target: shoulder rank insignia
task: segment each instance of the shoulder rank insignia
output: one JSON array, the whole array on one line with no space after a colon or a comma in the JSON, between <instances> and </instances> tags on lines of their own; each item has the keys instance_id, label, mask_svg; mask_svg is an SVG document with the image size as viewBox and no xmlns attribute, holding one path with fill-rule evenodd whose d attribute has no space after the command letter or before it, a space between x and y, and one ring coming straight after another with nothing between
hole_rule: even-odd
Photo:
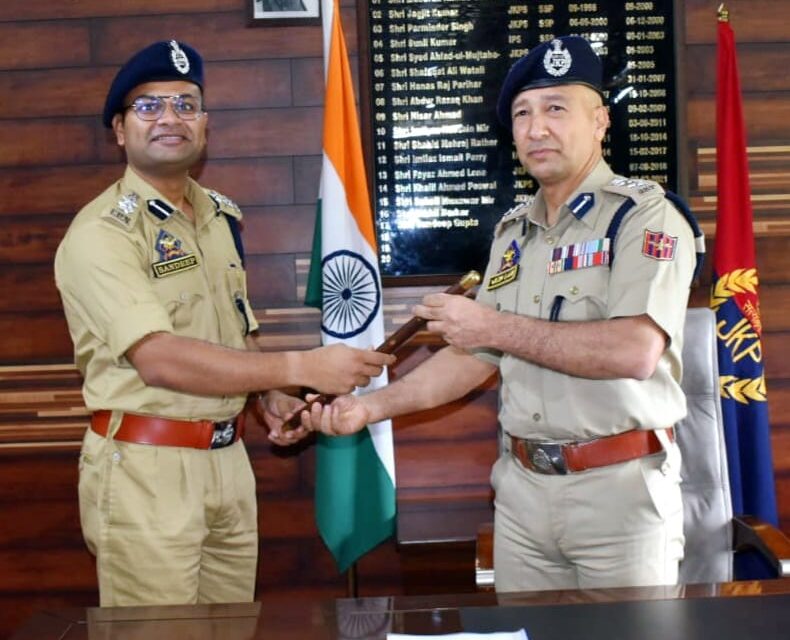
<instances>
[{"instance_id":1,"label":"shoulder rank insignia","mask_svg":"<svg viewBox=\"0 0 790 640\"><path fill-rule=\"evenodd\" d=\"M188 253L183 249L181 241L163 229L160 231L156 241L155 248L161 260L152 265L154 276L158 278L164 277L174 273L191 269L199 265L197 255Z\"/></svg>"},{"instance_id":2,"label":"shoulder rank insignia","mask_svg":"<svg viewBox=\"0 0 790 640\"><path fill-rule=\"evenodd\" d=\"M512 224L526 216L531 205L534 200L534 196L528 196L525 201L514 206L503 214L503 215L497 224L494 231L495 236L497 236L505 229Z\"/></svg>"},{"instance_id":3,"label":"shoulder rank insignia","mask_svg":"<svg viewBox=\"0 0 790 640\"><path fill-rule=\"evenodd\" d=\"M140 196L134 192L130 192L122 196L118 200L109 212L105 213L103 217L107 218L119 223L123 226L128 229L132 226L136 212L140 203Z\"/></svg>"},{"instance_id":4,"label":"shoulder rank insignia","mask_svg":"<svg viewBox=\"0 0 790 640\"><path fill-rule=\"evenodd\" d=\"M210 197L214 204L217 214L221 212L227 213L239 217L241 212L239 208L233 200L222 194L213 190L205 189L206 194Z\"/></svg>"},{"instance_id":5,"label":"shoulder rank insignia","mask_svg":"<svg viewBox=\"0 0 790 640\"><path fill-rule=\"evenodd\" d=\"M628 197L637 202L645 198L663 196L664 192L663 188L657 183L653 181L647 180L627 178L620 176L616 176L606 185L601 188L605 191Z\"/></svg>"},{"instance_id":6,"label":"shoulder rank insignia","mask_svg":"<svg viewBox=\"0 0 790 640\"><path fill-rule=\"evenodd\" d=\"M642 253L645 256L656 260L669 261L674 260L678 237L667 234L663 232L656 232L646 229L644 233Z\"/></svg>"},{"instance_id":7,"label":"shoulder rank insignia","mask_svg":"<svg viewBox=\"0 0 790 640\"><path fill-rule=\"evenodd\" d=\"M518 276L520 266L521 250L515 240L512 240L504 252L501 259L499 269L488 281L487 288L490 291L499 288L516 280Z\"/></svg>"},{"instance_id":8,"label":"shoulder rank insignia","mask_svg":"<svg viewBox=\"0 0 790 640\"><path fill-rule=\"evenodd\" d=\"M547 266L547 271L551 275L561 272L609 264L610 258L610 238L601 238L583 242L557 247L552 252L551 259Z\"/></svg>"}]
</instances>

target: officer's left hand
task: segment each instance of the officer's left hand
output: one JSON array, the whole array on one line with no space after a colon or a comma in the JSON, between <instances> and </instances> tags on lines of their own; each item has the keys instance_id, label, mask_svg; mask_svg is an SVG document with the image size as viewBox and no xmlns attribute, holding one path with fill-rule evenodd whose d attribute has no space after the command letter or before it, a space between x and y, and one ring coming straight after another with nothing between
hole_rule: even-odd
<instances>
[{"instance_id":1,"label":"officer's left hand","mask_svg":"<svg viewBox=\"0 0 790 640\"><path fill-rule=\"evenodd\" d=\"M281 446L290 445L300 440L309 434L308 430L301 426L295 429L283 430L283 424L294 412L304 406L305 402L299 398L289 395L277 390L271 390L257 397L256 404L258 415L263 417L264 424L269 430L268 438L272 442Z\"/></svg>"},{"instance_id":2,"label":"officer's left hand","mask_svg":"<svg viewBox=\"0 0 790 640\"><path fill-rule=\"evenodd\" d=\"M463 349L470 349L490 346L490 333L495 330L498 313L494 310L463 296L439 293L426 295L420 304L414 306L414 314L427 320L427 330L439 333L448 344Z\"/></svg>"}]
</instances>

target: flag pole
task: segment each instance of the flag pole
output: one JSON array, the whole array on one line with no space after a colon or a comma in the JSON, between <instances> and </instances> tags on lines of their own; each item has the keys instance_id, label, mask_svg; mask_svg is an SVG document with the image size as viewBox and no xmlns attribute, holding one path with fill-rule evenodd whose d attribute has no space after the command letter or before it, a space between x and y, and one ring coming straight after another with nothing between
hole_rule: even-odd
<instances>
[{"instance_id":1,"label":"flag pole","mask_svg":"<svg viewBox=\"0 0 790 640\"><path fill-rule=\"evenodd\" d=\"M347 570L347 597L352 598L357 598L358 596L357 562L355 560Z\"/></svg>"}]
</instances>

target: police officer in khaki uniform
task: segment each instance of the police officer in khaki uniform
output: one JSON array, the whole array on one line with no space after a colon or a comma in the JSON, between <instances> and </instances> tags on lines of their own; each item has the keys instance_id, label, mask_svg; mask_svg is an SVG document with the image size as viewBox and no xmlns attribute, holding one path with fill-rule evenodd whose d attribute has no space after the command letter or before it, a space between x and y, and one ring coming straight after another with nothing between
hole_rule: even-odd
<instances>
[{"instance_id":1,"label":"police officer in khaki uniform","mask_svg":"<svg viewBox=\"0 0 790 640\"><path fill-rule=\"evenodd\" d=\"M676 582L683 551L680 457L671 428L687 411L680 385L682 331L697 249L690 224L655 183L615 176L602 158L602 142L610 119L602 101L602 64L586 40L572 35L541 44L512 67L501 91L497 112L502 122L511 127L519 159L541 186L535 197L507 212L496 229L487 270L476 301L444 294L428 295L414 311L451 345L384 390L357 398L345 396L326 408L303 412L303 425L330 433L347 433L368 422L441 404L465 394L499 369L504 451L491 473L496 499L494 550L496 586L499 591L669 584Z\"/></svg>"},{"instance_id":2,"label":"police officer in khaki uniform","mask_svg":"<svg viewBox=\"0 0 790 640\"><path fill-rule=\"evenodd\" d=\"M301 401L275 389L303 385L342 394L378 375L390 359L377 353L335 346L300 352L262 353L253 337L258 326L248 300L239 228L241 213L231 200L198 184L187 175L205 149L207 116L203 108L203 66L198 52L176 40L154 44L137 53L121 68L110 87L102 118L126 153L128 165L123 177L78 212L56 254L55 272L74 346L77 366L84 377L83 400L93 413L80 458L80 510L85 541L97 558L101 605L173 604L253 600L258 546L255 480L242 440L243 410L248 394L269 390L258 397L257 408L277 444L289 444L305 433L283 434L281 419Z\"/></svg>"}]
</instances>

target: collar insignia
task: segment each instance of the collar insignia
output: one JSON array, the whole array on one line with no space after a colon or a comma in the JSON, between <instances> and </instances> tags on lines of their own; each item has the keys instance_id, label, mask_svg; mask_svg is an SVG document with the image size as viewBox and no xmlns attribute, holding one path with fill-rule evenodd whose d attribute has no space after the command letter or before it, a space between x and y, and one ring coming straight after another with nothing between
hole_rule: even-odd
<instances>
[{"instance_id":1,"label":"collar insignia","mask_svg":"<svg viewBox=\"0 0 790 640\"><path fill-rule=\"evenodd\" d=\"M588 192L577 195L568 205L574 216L580 221L595 204L595 198L593 193Z\"/></svg>"},{"instance_id":2,"label":"collar insignia","mask_svg":"<svg viewBox=\"0 0 790 640\"><path fill-rule=\"evenodd\" d=\"M168 219L175 209L162 200L158 199L149 199L147 201L148 211L162 221Z\"/></svg>"}]
</instances>

